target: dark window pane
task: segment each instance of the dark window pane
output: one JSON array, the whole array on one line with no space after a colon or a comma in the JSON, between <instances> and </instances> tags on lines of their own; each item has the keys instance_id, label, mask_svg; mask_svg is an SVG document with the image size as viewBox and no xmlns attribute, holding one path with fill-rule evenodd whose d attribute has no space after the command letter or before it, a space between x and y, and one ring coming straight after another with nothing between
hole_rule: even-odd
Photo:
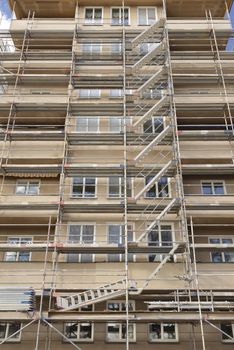
<instances>
[{"instance_id":1,"label":"dark window pane","mask_svg":"<svg viewBox=\"0 0 234 350\"><path fill-rule=\"evenodd\" d=\"M228 335L231 337L233 337L232 325L230 324L221 324L221 330L224 332L223 334L222 332L222 339L225 340L232 340L227 336ZM224 333L225 333L227 334L226 336Z\"/></svg>"},{"instance_id":2,"label":"dark window pane","mask_svg":"<svg viewBox=\"0 0 234 350\"><path fill-rule=\"evenodd\" d=\"M224 190L223 183L215 183L214 186L214 193L218 195L222 195L224 194Z\"/></svg>"},{"instance_id":3,"label":"dark window pane","mask_svg":"<svg viewBox=\"0 0 234 350\"><path fill-rule=\"evenodd\" d=\"M207 183L205 184L204 182L202 185L202 190L204 195L212 195L212 185Z\"/></svg>"}]
</instances>

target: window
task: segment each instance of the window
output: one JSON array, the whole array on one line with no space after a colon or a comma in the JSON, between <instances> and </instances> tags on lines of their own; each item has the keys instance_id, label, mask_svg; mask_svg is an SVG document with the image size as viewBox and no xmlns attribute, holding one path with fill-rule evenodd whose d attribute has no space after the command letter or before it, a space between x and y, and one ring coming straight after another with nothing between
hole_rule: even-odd
<instances>
[{"instance_id":1,"label":"window","mask_svg":"<svg viewBox=\"0 0 234 350\"><path fill-rule=\"evenodd\" d=\"M153 99L162 98L163 94L163 90L161 89L150 89L146 91L145 90L142 94L142 97L146 99Z\"/></svg>"},{"instance_id":2,"label":"window","mask_svg":"<svg viewBox=\"0 0 234 350\"><path fill-rule=\"evenodd\" d=\"M151 25L155 23L156 19L156 8L154 7L139 7L138 10L138 24L141 25Z\"/></svg>"},{"instance_id":3,"label":"window","mask_svg":"<svg viewBox=\"0 0 234 350\"><path fill-rule=\"evenodd\" d=\"M41 182L37 181L18 180L16 186L16 194L23 195L39 195L39 189L40 183Z\"/></svg>"},{"instance_id":4,"label":"window","mask_svg":"<svg viewBox=\"0 0 234 350\"><path fill-rule=\"evenodd\" d=\"M110 97L115 98L119 98L123 96L123 90L121 89L110 89Z\"/></svg>"},{"instance_id":5,"label":"window","mask_svg":"<svg viewBox=\"0 0 234 350\"><path fill-rule=\"evenodd\" d=\"M65 333L64 331L65 336L73 341L93 341L93 336L94 330L93 323L89 322L74 322L72 323L66 323L64 329L65 327Z\"/></svg>"},{"instance_id":6,"label":"window","mask_svg":"<svg viewBox=\"0 0 234 350\"><path fill-rule=\"evenodd\" d=\"M119 133L123 132L124 124L124 118L114 117L110 117L109 120L109 132L112 133ZM126 122L127 126L131 125L131 118L126 118Z\"/></svg>"},{"instance_id":7,"label":"window","mask_svg":"<svg viewBox=\"0 0 234 350\"><path fill-rule=\"evenodd\" d=\"M234 324L228 323L223 324L225 323L221 324L221 331L224 332L224 333L222 333L222 341L225 342L234 342ZM232 339L230 339L231 336ZM225 333L226 333L227 334L223 334ZM228 336L229 334L229 337Z\"/></svg>"},{"instance_id":8,"label":"window","mask_svg":"<svg viewBox=\"0 0 234 350\"><path fill-rule=\"evenodd\" d=\"M72 195L73 197L86 198L92 198L96 196L96 178L86 177L75 177L77 178L73 178L72 191Z\"/></svg>"},{"instance_id":9,"label":"window","mask_svg":"<svg viewBox=\"0 0 234 350\"><path fill-rule=\"evenodd\" d=\"M109 224L108 227L108 243L111 244L115 244L122 245L122 247L125 243L125 230L124 225L116 224ZM108 254L108 261L111 262L117 262L124 261L124 254ZM129 242L133 241L133 233L132 228L129 224L128 229L128 234L127 232ZM134 257L135 256L131 253L128 254L128 259L129 261L133 261Z\"/></svg>"},{"instance_id":10,"label":"window","mask_svg":"<svg viewBox=\"0 0 234 350\"><path fill-rule=\"evenodd\" d=\"M126 338L126 324L124 323L108 323L107 326L107 341L112 342L120 342L125 340ZM111 301L107 303L107 309L110 311L125 311L126 309L126 304L125 302L117 301ZM135 324L129 324L128 333L130 342L131 341L135 341L136 339ZM129 310L133 310L135 309L135 305L133 301L129 301Z\"/></svg>"},{"instance_id":11,"label":"window","mask_svg":"<svg viewBox=\"0 0 234 350\"><path fill-rule=\"evenodd\" d=\"M6 339L10 336L14 334L16 332L20 330L21 326L21 324L19 323L2 323L1 321L0 326L0 339L1 341ZM21 337L21 332L18 332L17 334L10 338L7 342L19 342Z\"/></svg>"},{"instance_id":12,"label":"window","mask_svg":"<svg viewBox=\"0 0 234 350\"><path fill-rule=\"evenodd\" d=\"M118 42L115 42L111 43L111 52L114 54L121 54L122 52L122 44Z\"/></svg>"},{"instance_id":13,"label":"window","mask_svg":"<svg viewBox=\"0 0 234 350\"><path fill-rule=\"evenodd\" d=\"M177 324L169 323L150 323L149 326L149 341L154 342L173 342L178 341L178 337Z\"/></svg>"},{"instance_id":14,"label":"window","mask_svg":"<svg viewBox=\"0 0 234 350\"><path fill-rule=\"evenodd\" d=\"M211 252L211 261L215 263L232 262L234 262L234 250L233 252L227 251L214 251L216 252ZM227 237L221 238L211 237L213 238L209 238L209 243L212 244L233 244L233 239Z\"/></svg>"},{"instance_id":15,"label":"window","mask_svg":"<svg viewBox=\"0 0 234 350\"><path fill-rule=\"evenodd\" d=\"M85 24L94 25L98 25L102 24L103 10L101 7L95 7L91 8L85 8Z\"/></svg>"},{"instance_id":16,"label":"window","mask_svg":"<svg viewBox=\"0 0 234 350\"><path fill-rule=\"evenodd\" d=\"M224 182L217 181L202 181L202 194L205 195L224 195L225 193L225 191Z\"/></svg>"},{"instance_id":17,"label":"window","mask_svg":"<svg viewBox=\"0 0 234 350\"><path fill-rule=\"evenodd\" d=\"M107 309L110 311L126 311L126 303L121 301L109 301L111 302L107 302ZM135 309L135 305L134 301L129 301L129 311L133 311Z\"/></svg>"},{"instance_id":18,"label":"window","mask_svg":"<svg viewBox=\"0 0 234 350\"><path fill-rule=\"evenodd\" d=\"M116 7L111 9L111 24L114 25L122 25L123 23L123 8L121 7ZM129 8L124 8L124 25L129 25Z\"/></svg>"},{"instance_id":19,"label":"window","mask_svg":"<svg viewBox=\"0 0 234 350\"><path fill-rule=\"evenodd\" d=\"M99 54L101 51L101 44L99 43L83 43L82 46L82 51L83 53L92 54Z\"/></svg>"},{"instance_id":20,"label":"window","mask_svg":"<svg viewBox=\"0 0 234 350\"><path fill-rule=\"evenodd\" d=\"M157 182L146 192L145 197L148 198L168 197L169 197L169 189L168 178L166 177L161 177L158 182ZM145 180L145 185L146 185L152 180L153 176L147 176Z\"/></svg>"},{"instance_id":21,"label":"window","mask_svg":"<svg viewBox=\"0 0 234 350\"><path fill-rule=\"evenodd\" d=\"M160 45L160 43L148 43L144 42L139 45L140 53L144 55L145 55Z\"/></svg>"},{"instance_id":22,"label":"window","mask_svg":"<svg viewBox=\"0 0 234 350\"><path fill-rule=\"evenodd\" d=\"M119 198L124 197L124 178L122 177L109 177L109 191L108 196L111 198ZM132 182L130 178L127 178L127 197L132 197Z\"/></svg>"},{"instance_id":23,"label":"window","mask_svg":"<svg viewBox=\"0 0 234 350\"><path fill-rule=\"evenodd\" d=\"M163 117L152 117L152 118L148 120L144 123L143 130L144 128L144 133L161 133L164 129L164 121Z\"/></svg>"},{"instance_id":24,"label":"window","mask_svg":"<svg viewBox=\"0 0 234 350\"><path fill-rule=\"evenodd\" d=\"M27 251L20 251L16 252L6 252L5 255L4 260L9 262L10 261L26 262L31 260L31 252ZM32 238L30 237L8 237L8 241L7 239L8 244L17 245L30 245L32 242Z\"/></svg>"},{"instance_id":25,"label":"window","mask_svg":"<svg viewBox=\"0 0 234 350\"><path fill-rule=\"evenodd\" d=\"M82 117L78 117L76 120L76 131L79 133L97 133L99 130L99 118L97 117L90 117L86 118Z\"/></svg>"},{"instance_id":26,"label":"window","mask_svg":"<svg viewBox=\"0 0 234 350\"><path fill-rule=\"evenodd\" d=\"M94 225L84 224L80 225L74 224L68 226L68 231L69 229L68 236L68 241L71 243L89 244L93 244L94 242L94 229L95 231ZM67 262L92 262L93 260L93 255L91 254L76 254L70 253L72 254L67 254Z\"/></svg>"},{"instance_id":27,"label":"window","mask_svg":"<svg viewBox=\"0 0 234 350\"><path fill-rule=\"evenodd\" d=\"M79 97L82 98L100 98L100 89L80 89L79 92Z\"/></svg>"},{"instance_id":28,"label":"window","mask_svg":"<svg viewBox=\"0 0 234 350\"><path fill-rule=\"evenodd\" d=\"M168 246L173 246L172 228L171 225L159 225L152 228L152 229L148 234L148 246L156 246L154 247L161 246L163 247ZM148 257L148 261L151 262L161 261L164 257L164 255L162 254L149 254Z\"/></svg>"}]
</instances>

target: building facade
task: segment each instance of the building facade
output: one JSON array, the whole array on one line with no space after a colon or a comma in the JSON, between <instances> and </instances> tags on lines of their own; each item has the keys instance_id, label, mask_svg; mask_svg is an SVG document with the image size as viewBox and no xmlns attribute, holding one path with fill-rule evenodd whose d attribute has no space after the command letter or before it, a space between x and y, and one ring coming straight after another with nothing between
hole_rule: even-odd
<instances>
[{"instance_id":1,"label":"building facade","mask_svg":"<svg viewBox=\"0 0 234 350\"><path fill-rule=\"evenodd\" d=\"M233 32L229 15L232 0L128 0L121 2L117 0L95 2L86 0L9 0L14 16L9 30L1 30L0 142L1 146L0 223L0 344L3 349L111 349L164 349L209 350L232 349L234 344L234 179L233 148L234 77Z\"/></svg>"}]
</instances>

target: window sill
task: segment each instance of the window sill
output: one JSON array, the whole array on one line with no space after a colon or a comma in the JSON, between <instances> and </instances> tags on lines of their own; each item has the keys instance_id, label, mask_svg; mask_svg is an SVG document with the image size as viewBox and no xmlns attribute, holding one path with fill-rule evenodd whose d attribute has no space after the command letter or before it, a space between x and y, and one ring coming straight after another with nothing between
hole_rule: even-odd
<instances>
[{"instance_id":1,"label":"window sill","mask_svg":"<svg viewBox=\"0 0 234 350\"><path fill-rule=\"evenodd\" d=\"M70 340L75 343L94 343L94 341L92 338L91 340L81 339L67 338ZM64 343L69 344L69 343L68 341L64 339L63 342Z\"/></svg>"},{"instance_id":2,"label":"window sill","mask_svg":"<svg viewBox=\"0 0 234 350\"><path fill-rule=\"evenodd\" d=\"M106 340L105 342L109 344L112 343L112 344L121 343L126 343L126 340ZM136 340L129 340L129 343L136 343Z\"/></svg>"},{"instance_id":3,"label":"window sill","mask_svg":"<svg viewBox=\"0 0 234 350\"><path fill-rule=\"evenodd\" d=\"M88 200L93 199L98 199L98 197L97 196L91 197L81 197L73 195L72 196L71 194L70 199L90 199Z\"/></svg>"},{"instance_id":4,"label":"window sill","mask_svg":"<svg viewBox=\"0 0 234 350\"><path fill-rule=\"evenodd\" d=\"M154 340L148 340L148 343L152 344L153 343L179 343L179 340L175 339L170 339L172 340L168 339L164 340L160 339L156 340L158 339Z\"/></svg>"}]
</instances>

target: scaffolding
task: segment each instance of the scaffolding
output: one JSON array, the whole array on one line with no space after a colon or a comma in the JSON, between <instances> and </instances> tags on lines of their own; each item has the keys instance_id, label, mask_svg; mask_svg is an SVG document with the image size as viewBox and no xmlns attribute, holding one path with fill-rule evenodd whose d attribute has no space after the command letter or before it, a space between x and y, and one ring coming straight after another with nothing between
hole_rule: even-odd
<instances>
[{"instance_id":1,"label":"scaffolding","mask_svg":"<svg viewBox=\"0 0 234 350\"><path fill-rule=\"evenodd\" d=\"M16 50L12 52L1 52L1 84L7 87L0 101L1 125L0 135L1 145L0 173L2 178L0 210L7 212L0 222L1 237L0 248L3 256L9 252L18 258L22 254L40 254L42 267L15 268L2 274L2 287L12 289L9 276L14 279L13 285L25 288L32 282L38 305L28 313L0 307L0 322L22 322L22 326L0 343L4 343L32 325L36 325L35 350L45 343L45 350L52 349L54 332L78 350L83 347L59 328L55 324L85 322L90 324L111 322L125 324L124 346L127 350L131 349L130 327L135 324L154 323L189 323L194 350L202 343L202 349L206 350L206 326L221 332L227 339L234 339L219 327L219 323L234 322L234 292L231 287L226 289L204 287L204 277L233 276L231 269L214 271L208 268L203 271L199 268L199 255L220 252L229 259L234 250L234 241L212 243L203 241L205 235L196 235L196 226L202 227L204 220L199 210L233 210L233 203L229 201L219 202L216 208L209 202L194 202L194 185L185 182L183 177L199 174L233 174L233 99L231 90L234 76L229 63L234 55L225 51L228 39L234 36L228 20L221 20L228 26L220 29L208 8L203 19L190 20L196 28L185 34L183 29L175 29L175 20L167 17L167 0L162 0L162 17L142 30L129 28L124 17L126 2L120 8L120 22L114 38L112 29L86 30L76 3L75 18L64 23L64 34L56 28L56 22L50 21L46 35L35 29L40 21L31 10L23 30L10 30L1 34L6 39L13 39ZM225 142L224 151L228 150L228 155L220 157L221 161L207 164L208 155L200 155L201 162L193 162L199 148L191 149L189 143L211 141ZM43 192L36 199L31 196L24 201L8 198L12 187L12 179L21 179L20 186L44 186ZM110 179L118 178L118 197L97 202L96 183L78 182L85 178L98 179L99 192L103 193L110 189ZM4 230L11 228L14 234L15 229L36 230L38 239L20 242L4 236ZM125 304L124 310L113 312L99 305L119 299ZM102 96L95 95L95 103L81 95L91 86L96 90L103 89ZM102 123L103 132L87 131L93 117ZM147 263L144 273L138 274L132 269L135 261ZM110 219L119 229L118 237L105 231ZM70 258L82 265L77 271L64 265ZM73 232L77 217L88 232ZM53 93L46 87L57 83L59 88ZM194 327L200 325L200 341L196 337ZM96 220L97 238L90 228ZM94 255L102 268L93 267ZM110 125L118 126L118 133L112 133ZM40 67L32 62L38 58L43 62ZM132 300L144 309L132 308ZM108 146L113 147L113 157L108 155ZM48 180L46 185L38 183L39 178ZM49 155L41 160L41 149ZM15 211L22 211L25 217L20 218ZM108 99L106 90L115 92ZM88 201L80 190L88 192ZM42 339L42 325L47 327ZM213 222L205 222L211 228ZM203 89L199 84L209 85ZM95 194L90 188L95 185ZM195 68L190 64L196 60ZM30 150L28 141L33 142ZM198 122L194 116L199 113ZM100 74L101 66L105 73Z\"/></svg>"}]
</instances>

